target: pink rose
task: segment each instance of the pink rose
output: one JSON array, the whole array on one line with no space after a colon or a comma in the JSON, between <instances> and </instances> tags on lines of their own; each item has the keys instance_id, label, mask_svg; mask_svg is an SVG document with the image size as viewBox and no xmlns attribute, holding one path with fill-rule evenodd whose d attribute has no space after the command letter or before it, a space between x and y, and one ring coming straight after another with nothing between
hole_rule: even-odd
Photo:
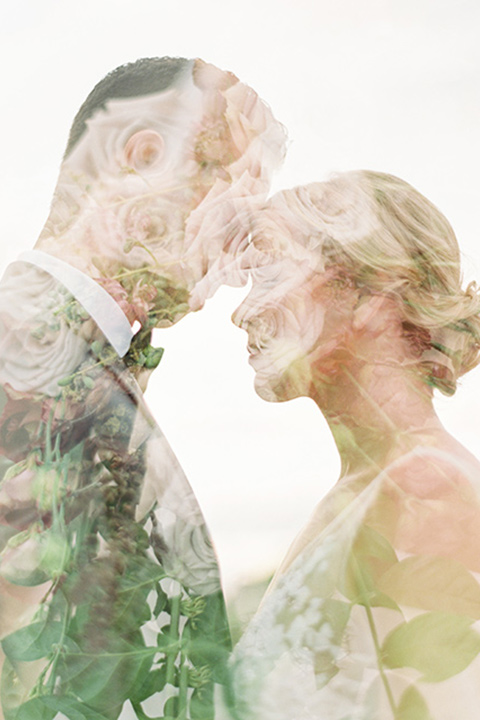
<instances>
[{"instance_id":1,"label":"pink rose","mask_svg":"<svg viewBox=\"0 0 480 720\"><path fill-rule=\"evenodd\" d=\"M255 211L265 200L263 183L246 172L238 181L232 184L218 180L200 206L189 216L186 227L186 260L193 273L196 282L190 298L190 308L197 311L204 303L223 283L240 287L246 283L247 273L242 268L241 257L247 246L249 233Z\"/></svg>"}]
</instances>

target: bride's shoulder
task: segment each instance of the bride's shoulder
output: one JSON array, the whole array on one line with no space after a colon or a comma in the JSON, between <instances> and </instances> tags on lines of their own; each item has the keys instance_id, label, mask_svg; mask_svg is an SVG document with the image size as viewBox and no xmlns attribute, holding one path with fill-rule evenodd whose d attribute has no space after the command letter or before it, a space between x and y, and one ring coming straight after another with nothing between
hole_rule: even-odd
<instances>
[{"instance_id":1,"label":"bride's shoulder","mask_svg":"<svg viewBox=\"0 0 480 720\"><path fill-rule=\"evenodd\" d=\"M420 444L407 453L389 463L382 474L382 479L386 485L418 498L436 497L459 493L468 495L473 492L480 496L480 462L464 447L448 434L441 444Z\"/></svg>"}]
</instances>

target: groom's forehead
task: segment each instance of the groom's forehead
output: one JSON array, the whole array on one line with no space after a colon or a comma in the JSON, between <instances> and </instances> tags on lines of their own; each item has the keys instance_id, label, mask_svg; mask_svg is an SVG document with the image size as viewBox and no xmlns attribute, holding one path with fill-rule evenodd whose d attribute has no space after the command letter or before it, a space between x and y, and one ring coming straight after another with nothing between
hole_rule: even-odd
<instances>
[{"instance_id":1,"label":"groom's forehead","mask_svg":"<svg viewBox=\"0 0 480 720\"><path fill-rule=\"evenodd\" d=\"M190 118L192 124L200 119L203 112L203 92L192 83L179 87L173 87L156 93L128 98L114 98L107 101L104 106L97 111L87 123L89 128L99 119L109 119L115 124L134 121L146 123L150 122L163 121L170 124L174 124L182 119Z\"/></svg>"},{"instance_id":2,"label":"groom's forehead","mask_svg":"<svg viewBox=\"0 0 480 720\"><path fill-rule=\"evenodd\" d=\"M213 114L223 112L222 103L208 102L209 96L218 91L223 92L238 82L238 78L231 72L221 70L215 66L196 59L188 70L180 75L172 85L165 89L152 93L117 98L113 97L108 100L91 116L90 121L102 113L112 118L130 117L135 114L140 118L144 115L153 118L175 121L183 114L189 113L193 124L206 109Z\"/></svg>"}]
</instances>

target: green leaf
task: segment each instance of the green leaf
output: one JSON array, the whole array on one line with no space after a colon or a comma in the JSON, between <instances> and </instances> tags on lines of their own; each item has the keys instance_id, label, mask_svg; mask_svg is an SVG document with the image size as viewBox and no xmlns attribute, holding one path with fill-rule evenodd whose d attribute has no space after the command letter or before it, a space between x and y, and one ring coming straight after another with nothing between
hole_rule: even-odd
<instances>
[{"instance_id":1,"label":"green leaf","mask_svg":"<svg viewBox=\"0 0 480 720\"><path fill-rule=\"evenodd\" d=\"M59 622L49 622L43 621L33 623L12 633L4 638L1 643L4 653L10 660L17 661L32 661L47 657L52 653L52 647L60 643L62 639L64 631L63 624Z\"/></svg>"},{"instance_id":2,"label":"green leaf","mask_svg":"<svg viewBox=\"0 0 480 720\"><path fill-rule=\"evenodd\" d=\"M197 720L211 720L215 715L214 704L213 687L211 685L194 690L190 702L190 715Z\"/></svg>"},{"instance_id":3,"label":"green leaf","mask_svg":"<svg viewBox=\"0 0 480 720\"><path fill-rule=\"evenodd\" d=\"M135 687L131 699L135 703L142 702L156 693L161 692L165 686L166 682L166 667L164 664L161 668L153 670L147 674L143 683L137 687Z\"/></svg>"},{"instance_id":4,"label":"green leaf","mask_svg":"<svg viewBox=\"0 0 480 720\"><path fill-rule=\"evenodd\" d=\"M433 720L426 703L423 697L420 693L414 686L410 686L403 694L395 714L395 720Z\"/></svg>"},{"instance_id":5,"label":"green leaf","mask_svg":"<svg viewBox=\"0 0 480 720\"><path fill-rule=\"evenodd\" d=\"M390 568L398 562L395 552L386 538L375 530L366 525L362 525L354 541L344 574L339 584L340 591L354 603L362 605L385 607L399 610L395 601L379 589L378 580Z\"/></svg>"},{"instance_id":6,"label":"green leaf","mask_svg":"<svg viewBox=\"0 0 480 720\"><path fill-rule=\"evenodd\" d=\"M103 651L87 653L80 652L69 653L62 658L58 665L59 676L63 687L98 712L107 712L128 699L135 687L140 686L150 669L157 649L141 647L118 640L115 646Z\"/></svg>"},{"instance_id":7,"label":"green leaf","mask_svg":"<svg viewBox=\"0 0 480 720\"><path fill-rule=\"evenodd\" d=\"M21 473L29 467L27 459L20 461L17 463L11 465L5 473L3 478L4 482L8 481L8 480L12 479Z\"/></svg>"},{"instance_id":8,"label":"green leaf","mask_svg":"<svg viewBox=\"0 0 480 720\"><path fill-rule=\"evenodd\" d=\"M171 625L164 625L161 629L157 636L157 645L159 650L168 654L173 653L177 653L181 648L181 643L179 639L172 637L171 632L172 632Z\"/></svg>"},{"instance_id":9,"label":"green leaf","mask_svg":"<svg viewBox=\"0 0 480 720\"><path fill-rule=\"evenodd\" d=\"M136 630L144 623L151 619L152 612L147 601L149 595L155 588L159 580L165 576L163 568L156 563L146 558L140 558L135 556L129 564L121 581L120 589L115 602L115 620L117 627L121 628L122 634L126 635L132 630Z\"/></svg>"},{"instance_id":10,"label":"green leaf","mask_svg":"<svg viewBox=\"0 0 480 720\"><path fill-rule=\"evenodd\" d=\"M334 641L339 643L343 636L343 634L351 612L351 604L334 599L325 599L322 604L322 619L328 623L332 629L334 634Z\"/></svg>"},{"instance_id":11,"label":"green leaf","mask_svg":"<svg viewBox=\"0 0 480 720\"><path fill-rule=\"evenodd\" d=\"M83 703L72 697L65 697L45 696L38 699L47 707L56 713L60 712L70 720L108 720L105 716L100 714L88 707Z\"/></svg>"},{"instance_id":12,"label":"green leaf","mask_svg":"<svg viewBox=\"0 0 480 720\"><path fill-rule=\"evenodd\" d=\"M16 710L14 714L7 716L13 720L52 720L57 712L53 709L49 708L44 704L40 698L35 698L23 704ZM70 720L77 720L73 718Z\"/></svg>"},{"instance_id":13,"label":"green leaf","mask_svg":"<svg viewBox=\"0 0 480 720\"><path fill-rule=\"evenodd\" d=\"M186 651L191 662L195 667L207 666L211 668L213 680L218 683L223 684L226 679L228 654L231 648L231 642L223 595L220 591L204 597L205 603L201 613L188 622L183 634L188 644Z\"/></svg>"},{"instance_id":14,"label":"green leaf","mask_svg":"<svg viewBox=\"0 0 480 720\"><path fill-rule=\"evenodd\" d=\"M42 569L38 568L26 571L18 570L15 573L8 568L4 568L6 569L0 573L0 575L6 579L9 583L23 587L36 587L50 580L47 574Z\"/></svg>"},{"instance_id":15,"label":"green leaf","mask_svg":"<svg viewBox=\"0 0 480 720\"><path fill-rule=\"evenodd\" d=\"M40 696L24 703L17 708L13 713L8 715L8 720L53 720L59 711L70 720L108 720L105 716L98 713L72 697Z\"/></svg>"},{"instance_id":16,"label":"green leaf","mask_svg":"<svg viewBox=\"0 0 480 720\"><path fill-rule=\"evenodd\" d=\"M64 387L70 385L74 379L76 375L70 375L65 377L58 380L57 383L60 387Z\"/></svg>"},{"instance_id":17,"label":"green leaf","mask_svg":"<svg viewBox=\"0 0 480 720\"><path fill-rule=\"evenodd\" d=\"M480 651L480 636L471 627L473 620L468 617L438 612L431 612L416 617L412 620L397 627L386 638L382 648L382 659L385 665L390 668L411 667L423 674L423 679L428 682L439 682L460 673L473 661Z\"/></svg>"},{"instance_id":18,"label":"green leaf","mask_svg":"<svg viewBox=\"0 0 480 720\"><path fill-rule=\"evenodd\" d=\"M51 531L46 531L42 537L42 552L39 564L39 569L44 571L50 580L50 578L56 579L64 572L69 562L71 553L71 549L69 541L58 533Z\"/></svg>"},{"instance_id":19,"label":"green leaf","mask_svg":"<svg viewBox=\"0 0 480 720\"><path fill-rule=\"evenodd\" d=\"M170 697L165 703L163 711L164 716L166 717L178 718L178 712L179 702L178 697Z\"/></svg>"},{"instance_id":20,"label":"green leaf","mask_svg":"<svg viewBox=\"0 0 480 720\"><path fill-rule=\"evenodd\" d=\"M157 582L155 590L157 597L155 605L153 612L153 615L156 619L160 614L165 608L167 604L167 596L165 592L161 589L160 583Z\"/></svg>"},{"instance_id":21,"label":"green leaf","mask_svg":"<svg viewBox=\"0 0 480 720\"><path fill-rule=\"evenodd\" d=\"M389 569L378 581L378 587L385 593L399 604L429 610L468 616L480 620L480 587L477 581L461 563L447 557L420 556L406 558Z\"/></svg>"},{"instance_id":22,"label":"green leaf","mask_svg":"<svg viewBox=\"0 0 480 720\"><path fill-rule=\"evenodd\" d=\"M28 699L29 694L29 689L23 683L7 656L4 661L1 676L0 698L5 720L12 720L19 706Z\"/></svg>"},{"instance_id":23,"label":"green leaf","mask_svg":"<svg viewBox=\"0 0 480 720\"><path fill-rule=\"evenodd\" d=\"M127 570L126 575L122 578L121 593L125 593L133 591L142 586L150 591L160 579L166 578L165 572L162 567L155 562L145 558L135 557Z\"/></svg>"},{"instance_id":24,"label":"green leaf","mask_svg":"<svg viewBox=\"0 0 480 720\"><path fill-rule=\"evenodd\" d=\"M162 358L164 352L164 348L156 348L149 346L146 350L145 368L150 369L155 369L159 364Z\"/></svg>"}]
</instances>

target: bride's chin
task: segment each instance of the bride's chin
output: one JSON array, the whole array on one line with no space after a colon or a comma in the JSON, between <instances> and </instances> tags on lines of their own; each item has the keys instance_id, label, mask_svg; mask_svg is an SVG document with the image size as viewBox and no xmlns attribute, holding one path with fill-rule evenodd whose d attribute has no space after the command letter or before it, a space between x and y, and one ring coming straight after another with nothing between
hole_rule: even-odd
<instances>
[{"instance_id":1,"label":"bride's chin","mask_svg":"<svg viewBox=\"0 0 480 720\"><path fill-rule=\"evenodd\" d=\"M258 396L262 399L268 402L280 402L281 400L270 387L263 385L258 386L256 383L255 390Z\"/></svg>"},{"instance_id":2,"label":"bride's chin","mask_svg":"<svg viewBox=\"0 0 480 720\"><path fill-rule=\"evenodd\" d=\"M255 378L254 386L256 392L259 397L268 402L274 402L276 403L283 402L294 399L301 395L286 381L281 377L274 377L272 376L268 377L257 374Z\"/></svg>"}]
</instances>

